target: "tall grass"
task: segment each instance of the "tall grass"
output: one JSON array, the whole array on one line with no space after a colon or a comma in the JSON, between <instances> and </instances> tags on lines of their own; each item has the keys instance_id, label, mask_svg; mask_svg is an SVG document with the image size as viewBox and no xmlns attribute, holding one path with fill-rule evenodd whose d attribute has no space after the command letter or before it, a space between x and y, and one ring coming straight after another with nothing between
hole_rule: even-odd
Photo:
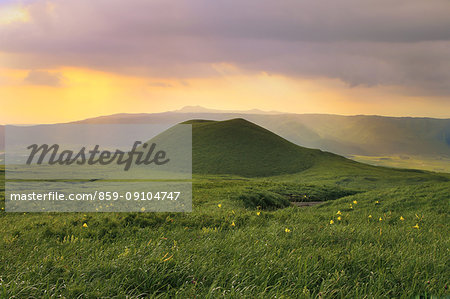
<instances>
[{"instance_id":1,"label":"tall grass","mask_svg":"<svg viewBox=\"0 0 450 299\"><path fill-rule=\"evenodd\" d=\"M450 197L450 183L430 183L384 188L342 197L315 207L303 208L290 207L268 210L249 207L235 196L246 190L259 190L265 186L274 192L286 186L270 180L227 178L196 178L194 186L194 211L190 213L106 213L36 214L0 213L0 293L2 297L124 297L251 297L330 298L395 297L408 298L416 296L450 296L448 289L450 273L448 216ZM323 190L323 186L318 185L316 190Z\"/></svg>"}]
</instances>

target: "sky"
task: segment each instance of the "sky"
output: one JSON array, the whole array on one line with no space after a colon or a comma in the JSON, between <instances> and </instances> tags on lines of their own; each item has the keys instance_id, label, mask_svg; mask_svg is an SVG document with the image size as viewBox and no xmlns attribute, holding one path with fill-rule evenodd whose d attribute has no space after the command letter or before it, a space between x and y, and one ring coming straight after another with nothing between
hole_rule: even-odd
<instances>
[{"instance_id":1,"label":"sky","mask_svg":"<svg viewBox=\"0 0 450 299\"><path fill-rule=\"evenodd\" d=\"M234 110L259 109L295 113L327 113L349 115L359 114L450 118L450 2L446 0L325 0L319 1L307 0L126 0L30 0L16 1L0 0L0 123L49 123L70 121L117 113L149 113L180 109L184 106L200 105L208 108Z\"/></svg>"}]
</instances>

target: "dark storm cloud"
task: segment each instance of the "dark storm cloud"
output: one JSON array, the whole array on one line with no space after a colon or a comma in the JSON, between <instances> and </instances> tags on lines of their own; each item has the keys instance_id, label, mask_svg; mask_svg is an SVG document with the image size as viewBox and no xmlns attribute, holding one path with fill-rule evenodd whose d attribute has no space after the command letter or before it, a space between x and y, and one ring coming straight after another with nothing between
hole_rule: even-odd
<instances>
[{"instance_id":1,"label":"dark storm cloud","mask_svg":"<svg viewBox=\"0 0 450 299\"><path fill-rule=\"evenodd\" d=\"M25 24L14 24L0 28L0 51L19 54L8 64L28 68L48 68L64 65L82 66L133 74L186 78L192 76L213 76L217 74L211 64L224 62L234 64L248 71L261 71L284 74L290 76L339 78L351 86L362 85L399 85L408 89L430 94L450 95L450 2L446 0L405 0L391 1L331 0L315 1L281 0L277 1L261 0L232 1L228 0L150 1L133 0L129 1L105 0L96 1L72 0L73 1L37 2L30 6L32 22Z\"/></svg>"}]
</instances>

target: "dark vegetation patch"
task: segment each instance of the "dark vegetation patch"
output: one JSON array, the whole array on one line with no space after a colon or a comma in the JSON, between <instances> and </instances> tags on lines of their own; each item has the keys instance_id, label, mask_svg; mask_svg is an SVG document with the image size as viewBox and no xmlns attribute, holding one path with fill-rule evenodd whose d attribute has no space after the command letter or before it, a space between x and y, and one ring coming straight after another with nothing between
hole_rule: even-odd
<instances>
[{"instance_id":1,"label":"dark vegetation patch","mask_svg":"<svg viewBox=\"0 0 450 299\"><path fill-rule=\"evenodd\" d=\"M332 200L359 193L361 192L334 186L291 183L265 182L250 187L246 187L235 192L233 199L242 202L246 208L269 210L273 210L290 206L291 202L322 202Z\"/></svg>"},{"instance_id":2,"label":"dark vegetation patch","mask_svg":"<svg viewBox=\"0 0 450 299\"><path fill-rule=\"evenodd\" d=\"M242 193L238 195L236 199L243 202L244 206L247 208L253 208L251 209L259 208L265 210L272 210L286 207L290 205L290 201L286 197L276 193L268 191L249 188L249 190Z\"/></svg>"}]
</instances>

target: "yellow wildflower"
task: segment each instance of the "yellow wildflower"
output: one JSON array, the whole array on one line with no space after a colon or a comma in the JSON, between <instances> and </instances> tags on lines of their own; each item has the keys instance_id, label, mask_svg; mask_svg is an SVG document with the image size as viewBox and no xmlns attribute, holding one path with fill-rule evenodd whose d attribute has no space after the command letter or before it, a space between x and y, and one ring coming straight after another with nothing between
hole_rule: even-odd
<instances>
[{"instance_id":1,"label":"yellow wildflower","mask_svg":"<svg viewBox=\"0 0 450 299\"><path fill-rule=\"evenodd\" d=\"M353 209L353 207L351 203L350 205L350 209Z\"/></svg>"},{"instance_id":2,"label":"yellow wildflower","mask_svg":"<svg viewBox=\"0 0 450 299\"><path fill-rule=\"evenodd\" d=\"M383 220L381 216L379 219L379 221L382 221Z\"/></svg>"},{"instance_id":3,"label":"yellow wildflower","mask_svg":"<svg viewBox=\"0 0 450 299\"><path fill-rule=\"evenodd\" d=\"M372 215L370 215L367 217L371 219L372 217Z\"/></svg>"},{"instance_id":4,"label":"yellow wildflower","mask_svg":"<svg viewBox=\"0 0 450 299\"><path fill-rule=\"evenodd\" d=\"M289 228L285 228L285 232L288 233L292 232L291 231Z\"/></svg>"},{"instance_id":5,"label":"yellow wildflower","mask_svg":"<svg viewBox=\"0 0 450 299\"><path fill-rule=\"evenodd\" d=\"M218 206L218 208L221 208L222 206L223 205L219 203Z\"/></svg>"},{"instance_id":6,"label":"yellow wildflower","mask_svg":"<svg viewBox=\"0 0 450 299\"><path fill-rule=\"evenodd\" d=\"M400 216L400 220L403 221L405 220L404 217Z\"/></svg>"},{"instance_id":7,"label":"yellow wildflower","mask_svg":"<svg viewBox=\"0 0 450 299\"><path fill-rule=\"evenodd\" d=\"M166 262L173 258L173 255L171 255L171 256L163 260L163 262Z\"/></svg>"},{"instance_id":8,"label":"yellow wildflower","mask_svg":"<svg viewBox=\"0 0 450 299\"><path fill-rule=\"evenodd\" d=\"M339 216L338 215L337 220L341 221L341 216Z\"/></svg>"},{"instance_id":9,"label":"yellow wildflower","mask_svg":"<svg viewBox=\"0 0 450 299\"><path fill-rule=\"evenodd\" d=\"M419 224L418 223L414 226L412 227L418 229L419 229Z\"/></svg>"},{"instance_id":10,"label":"yellow wildflower","mask_svg":"<svg viewBox=\"0 0 450 299\"><path fill-rule=\"evenodd\" d=\"M233 221L231 225L232 226L234 227L235 226L235 222Z\"/></svg>"},{"instance_id":11,"label":"yellow wildflower","mask_svg":"<svg viewBox=\"0 0 450 299\"><path fill-rule=\"evenodd\" d=\"M260 217L261 212L259 211L256 213L258 217L259 215Z\"/></svg>"},{"instance_id":12,"label":"yellow wildflower","mask_svg":"<svg viewBox=\"0 0 450 299\"><path fill-rule=\"evenodd\" d=\"M352 202L355 204L359 203L355 200Z\"/></svg>"},{"instance_id":13,"label":"yellow wildflower","mask_svg":"<svg viewBox=\"0 0 450 299\"><path fill-rule=\"evenodd\" d=\"M378 199L375 203L375 204L379 204L379 203Z\"/></svg>"},{"instance_id":14,"label":"yellow wildflower","mask_svg":"<svg viewBox=\"0 0 450 299\"><path fill-rule=\"evenodd\" d=\"M342 215L341 211L339 209L336 214L338 215Z\"/></svg>"},{"instance_id":15,"label":"yellow wildflower","mask_svg":"<svg viewBox=\"0 0 450 299\"><path fill-rule=\"evenodd\" d=\"M87 228L88 227L87 223L84 223L83 226L85 228Z\"/></svg>"},{"instance_id":16,"label":"yellow wildflower","mask_svg":"<svg viewBox=\"0 0 450 299\"><path fill-rule=\"evenodd\" d=\"M145 211L145 207L143 207L140 209L143 213Z\"/></svg>"},{"instance_id":17,"label":"yellow wildflower","mask_svg":"<svg viewBox=\"0 0 450 299\"><path fill-rule=\"evenodd\" d=\"M334 224L334 221L332 220L330 220L330 224Z\"/></svg>"},{"instance_id":18,"label":"yellow wildflower","mask_svg":"<svg viewBox=\"0 0 450 299\"><path fill-rule=\"evenodd\" d=\"M128 255L129 255L130 251L129 248L125 248L124 252L119 254L118 257L124 257Z\"/></svg>"}]
</instances>

